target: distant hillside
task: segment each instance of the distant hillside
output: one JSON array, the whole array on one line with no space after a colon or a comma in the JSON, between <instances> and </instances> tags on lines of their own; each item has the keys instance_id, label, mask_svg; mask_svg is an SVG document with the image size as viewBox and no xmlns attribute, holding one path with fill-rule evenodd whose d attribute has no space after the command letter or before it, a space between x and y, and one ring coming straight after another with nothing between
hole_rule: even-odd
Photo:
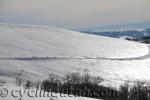
<instances>
[{"instance_id":1,"label":"distant hillside","mask_svg":"<svg viewBox=\"0 0 150 100\"><path fill-rule=\"evenodd\" d=\"M131 30L117 31L99 32L86 31L82 31L82 32L90 34L98 35L110 37L117 38L125 39L128 40L141 42L145 43L149 43L149 38L150 40L149 36L150 38L150 30L148 27L147 29L143 29Z\"/></svg>"},{"instance_id":2,"label":"distant hillside","mask_svg":"<svg viewBox=\"0 0 150 100\"><path fill-rule=\"evenodd\" d=\"M76 31L86 31L97 32L101 32L116 31L120 31L131 30L146 29L150 28L150 21L145 21L143 22L139 22L133 23L123 24L109 25L105 25L92 27L86 28L77 29Z\"/></svg>"}]
</instances>

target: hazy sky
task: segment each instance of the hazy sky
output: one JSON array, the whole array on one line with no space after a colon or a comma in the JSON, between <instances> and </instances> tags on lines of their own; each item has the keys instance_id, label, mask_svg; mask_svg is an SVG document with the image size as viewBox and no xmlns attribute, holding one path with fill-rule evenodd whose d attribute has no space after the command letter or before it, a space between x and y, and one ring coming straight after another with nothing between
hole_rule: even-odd
<instances>
[{"instance_id":1,"label":"hazy sky","mask_svg":"<svg viewBox=\"0 0 150 100\"><path fill-rule=\"evenodd\" d=\"M26 24L34 24L49 25L58 27L69 28L82 28L99 26L106 25L118 24L127 23L137 22L150 20L150 0L0 0L0 22Z\"/></svg>"}]
</instances>

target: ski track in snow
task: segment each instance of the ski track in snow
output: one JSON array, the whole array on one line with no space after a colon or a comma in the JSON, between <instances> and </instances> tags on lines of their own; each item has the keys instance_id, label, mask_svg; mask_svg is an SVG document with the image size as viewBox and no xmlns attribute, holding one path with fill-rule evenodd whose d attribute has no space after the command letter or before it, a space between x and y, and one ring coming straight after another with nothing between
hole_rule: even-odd
<instances>
[{"instance_id":1,"label":"ski track in snow","mask_svg":"<svg viewBox=\"0 0 150 100\"><path fill-rule=\"evenodd\" d=\"M0 58L0 60L19 60L30 61L34 61L32 60L37 61L35 60L39 61L40 59L40 61L49 60L71 60L75 59L76 60L88 59L91 60L89 59L93 60L91 59L98 60L113 60L124 61L139 60L149 59L150 57L150 46L148 46L149 48L149 52L145 55L137 57L125 58L112 58L98 57L90 57L86 56L88 57L85 56L81 57L83 56L79 57L60 57L56 56L50 57L21 57L7 58Z\"/></svg>"}]
</instances>

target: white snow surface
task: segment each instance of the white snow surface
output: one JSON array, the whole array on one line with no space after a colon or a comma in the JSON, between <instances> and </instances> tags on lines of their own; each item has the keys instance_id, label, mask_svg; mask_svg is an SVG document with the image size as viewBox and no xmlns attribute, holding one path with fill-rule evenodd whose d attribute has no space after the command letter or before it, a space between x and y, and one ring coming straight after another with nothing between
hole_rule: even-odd
<instances>
[{"instance_id":1,"label":"white snow surface","mask_svg":"<svg viewBox=\"0 0 150 100\"><path fill-rule=\"evenodd\" d=\"M99 36L82 33L46 26L26 25L2 24L0 24L0 79L14 79L17 72L21 70L25 70L25 78L32 79L36 80L43 79L51 73L62 74L73 71L78 71L82 73L85 69L88 69L90 74L97 76L100 76L107 80L106 85L111 85L112 83L116 83L126 80L134 80L138 79L145 80L150 80L150 70L149 47L148 45L130 41ZM37 60L38 59L32 60L18 60L14 58L31 58L33 57L41 58L48 57L76 58L83 58L81 59L69 59Z\"/></svg>"},{"instance_id":2,"label":"white snow surface","mask_svg":"<svg viewBox=\"0 0 150 100\"><path fill-rule=\"evenodd\" d=\"M40 56L74 56L79 57L83 56L94 57L118 58L128 58L133 57L142 56L148 53L148 49L145 45L138 43L131 42L115 39L110 38L91 35L80 33L55 28L51 27L47 27L33 26L29 27L25 26L20 26L11 25L7 26L0 26L0 47L1 45L0 53L0 57L19 57Z\"/></svg>"}]
</instances>

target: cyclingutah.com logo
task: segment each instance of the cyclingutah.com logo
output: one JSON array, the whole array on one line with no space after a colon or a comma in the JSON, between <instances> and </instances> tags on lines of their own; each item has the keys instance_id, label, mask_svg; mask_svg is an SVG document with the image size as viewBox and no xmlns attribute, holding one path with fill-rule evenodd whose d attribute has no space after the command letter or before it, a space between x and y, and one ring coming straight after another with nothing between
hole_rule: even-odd
<instances>
[{"instance_id":1,"label":"cyclingutah.com logo","mask_svg":"<svg viewBox=\"0 0 150 100\"><path fill-rule=\"evenodd\" d=\"M69 94L67 95L64 94L60 92L60 94L58 93L56 93L49 91L50 92L46 91L42 90L44 89L32 88L20 88L22 87L18 88L20 87L13 89L9 89L8 91L7 87L8 89L8 85L6 81L2 80L0 80L0 99L1 100L1 98L5 98L9 96L10 96L17 99L18 98L28 97L33 98L44 98L42 97L46 98L50 98L50 100L53 100L53 98L62 97L67 97L65 96L69 97L73 97L73 96Z\"/></svg>"}]
</instances>

